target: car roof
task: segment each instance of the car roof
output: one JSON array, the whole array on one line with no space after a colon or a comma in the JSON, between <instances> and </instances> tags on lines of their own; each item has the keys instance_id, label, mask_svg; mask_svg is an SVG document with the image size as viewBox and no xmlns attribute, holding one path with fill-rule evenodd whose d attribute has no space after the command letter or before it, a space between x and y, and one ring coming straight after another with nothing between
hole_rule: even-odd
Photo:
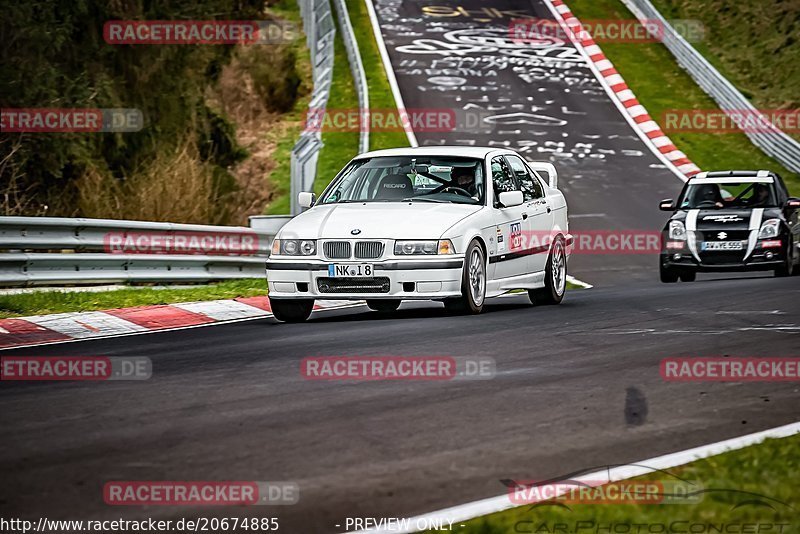
<instances>
[{"instance_id":1,"label":"car roof","mask_svg":"<svg viewBox=\"0 0 800 534\"><path fill-rule=\"evenodd\" d=\"M490 147L481 147L449 146L443 145L441 146L409 147L379 150L365 153L359 155L354 159L360 159L378 157L421 156L469 157L474 158L485 158L489 153L496 152L515 154L513 150Z\"/></svg>"},{"instance_id":2,"label":"car roof","mask_svg":"<svg viewBox=\"0 0 800 534\"><path fill-rule=\"evenodd\" d=\"M712 171L699 173L692 178L699 178L697 179L710 178L759 178L774 177L774 173L767 170L730 170L728 171Z\"/></svg>"}]
</instances>

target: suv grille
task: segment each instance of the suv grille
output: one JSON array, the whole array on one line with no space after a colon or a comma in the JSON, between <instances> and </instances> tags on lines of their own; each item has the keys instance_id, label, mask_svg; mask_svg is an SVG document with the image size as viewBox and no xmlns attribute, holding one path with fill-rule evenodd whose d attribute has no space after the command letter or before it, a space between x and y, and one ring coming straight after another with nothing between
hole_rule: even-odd
<instances>
[{"instance_id":1,"label":"suv grille","mask_svg":"<svg viewBox=\"0 0 800 534\"><path fill-rule=\"evenodd\" d=\"M355 257L361 259L376 259L382 256L384 249L384 245L382 242L372 241L362 241L360 242L356 242L355 247Z\"/></svg>"},{"instance_id":2,"label":"suv grille","mask_svg":"<svg viewBox=\"0 0 800 534\"><path fill-rule=\"evenodd\" d=\"M324 251L327 258L334 259L349 259L351 255L351 246L349 242L345 241L332 241L324 243Z\"/></svg>"},{"instance_id":3,"label":"suv grille","mask_svg":"<svg viewBox=\"0 0 800 534\"><path fill-rule=\"evenodd\" d=\"M747 241L750 233L748 230L714 230L712 231L706 230L699 233L702 239L706 241L727 241L736 240ZM722 233L726 234L724 239L720 239L719 234Z\"/></svg>"},{"instance_id":4,"label":"suv grille","mask_svg":"<svg viewBox=\"0 0 800 534\"><path fill-rule=\"evenodd\" d=\"M317 287L320 293L326 294L347 293L388 293L390 290L390 282L388 277L364 278L335 278L321 277L317 279Z\"/></svg>"}]
</instances>

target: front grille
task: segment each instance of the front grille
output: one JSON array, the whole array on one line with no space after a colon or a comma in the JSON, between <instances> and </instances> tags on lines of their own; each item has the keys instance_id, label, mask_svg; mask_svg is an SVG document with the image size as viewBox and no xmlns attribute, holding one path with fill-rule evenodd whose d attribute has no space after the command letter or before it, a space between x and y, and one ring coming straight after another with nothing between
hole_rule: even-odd
<instances>
[{"instance_id":1,"label":"front grille","mask_svg":"<svg viewBox=\"0 0 800 534\"><path fill-rule=\"evenodd\" d=\"M324 251L327 258L332 259L349 259L351 255L351 246L349 242L345 241L332 241L324 243Z\"/></svg>"},{"instance_id":2,"label":"front grille","mask_svg":"<svg viewBox=\"0 0 800 534\"><path fill-rule=\"evenodd\" d=\"M744 259L746 253L749 230L730 230L720 229L718 230L706 230L699 233L699 240L704 240L708 242L743 241L742 250L701 250L700 242L697 243L698 251L701 262L706 265L721 265L741 263ZM723 240L719 235L722 231L726 234Z\"/></svg>"},{"instance_id":3,"label":"front grille","mask_svg":"<svg viewBox=\"0 0 800 534\"><path fill-rule=\"evenodd\" d=\"M363 241L361 242L356 242L355 249L355 257L359 259L376 259L382 256L384 249L384 245L382 242L372 241Z\"/></svg>"},{"instance_id":4,"label":"front grille","mask_svg":"<svg viewBox=\"0 0 800 534\"><path fill-rule=\"evenodd\" d=\"M737 240L742 241L747 241L750 232L747 230L727 230L722 229L718 230L706 230L700 233L701 238L706 241L733 241ZM725 236L724 240L719 238L719 234L724 232Z\"/></svg>"},{"instance_id":5,"label":"front grille","mask_svg":"<svg viewBox=\"0 0 800 534\"><path fill-rule=\"evenodd\" d=\"M326 294L349 293L357 293L361 294L368 293L388 293L390 290L390 282L388 277L364 278L336 278L322 277L317 279L317 287L320 293Z\"/></svg>"}]
</instances>

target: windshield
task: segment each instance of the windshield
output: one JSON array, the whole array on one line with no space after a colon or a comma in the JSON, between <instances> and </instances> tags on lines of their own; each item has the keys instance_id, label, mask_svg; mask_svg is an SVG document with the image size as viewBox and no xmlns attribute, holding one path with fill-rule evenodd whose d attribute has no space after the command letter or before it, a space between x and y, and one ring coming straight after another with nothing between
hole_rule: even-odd
<instances>
[{"instance_id":1,"label":"windshield","mask_svg":"<svg viewBox=\"0 0 800 534\"><path fill-rule=\"evenodd\" d=\"M689 184L681 198L680 207L684 209L707 209L776 207L777 205L774 183L759 182L715 183L705 183Z\"/></svg>"},{"instance_id":2,"label":"windshield","mask_svg":"<svg viewBox=\"0 0 800 534\"><path fill-rule=\"evenodd\" d=\"M327 204L351 202L428 202L474 204L483 204L485 196L485 184L482 160L471 158L400 156L402 157L380 157L352 162L331 185L320 200L320 204Z\"/></svg>"}]
</instances>

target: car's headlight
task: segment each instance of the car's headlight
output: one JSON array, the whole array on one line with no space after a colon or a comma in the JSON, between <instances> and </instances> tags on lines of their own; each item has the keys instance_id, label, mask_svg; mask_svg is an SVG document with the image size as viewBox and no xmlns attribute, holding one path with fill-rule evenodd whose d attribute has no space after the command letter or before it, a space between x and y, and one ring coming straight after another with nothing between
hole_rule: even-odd
<instances>
[{"instance_id":1,"label":"car's headlight","mask_svg":"<svg viewBox=\"0 0 800 534\"><path fill-rule=\"evenodd\" d=\"M759 233L759 239L768 239L776 237L779 235L780 225L780 219L771 219L764 222L761 227Z\"/></svg>"},{"instance_id":2,"label":"car's headlight","mask_svg":"<svg viewBox=\"0 0 800 534\"><path fill-rule=\"evenodd\" d=\"M451 240L428 240L420 241L404 240L402 241L396 241L394 251L395 255L448 255L456 253Z\"/></svg>"},{"instance_id":3,"label":"car's headlight","mask_svg":"<svg viewBox=\"0 0 800 534\"><path fill-rule=\"evenodd\" d=\"M676 240L680 240L685 241L687 238L687 234L684 223L676 220L677 221L670 221L669 226L668 235L669 239Z\"/></svg>"},{"instance_id":4,"label":"car's headlight","mask_svg":"<svg viewBox=\"0 0 800 534\"><path fill-rule=\"evenodd\" d=\"M272 254L275 255L302 256L311 256L316 254L316 240L274 239L272 247Z\"/></svg>"}]
</instances>

